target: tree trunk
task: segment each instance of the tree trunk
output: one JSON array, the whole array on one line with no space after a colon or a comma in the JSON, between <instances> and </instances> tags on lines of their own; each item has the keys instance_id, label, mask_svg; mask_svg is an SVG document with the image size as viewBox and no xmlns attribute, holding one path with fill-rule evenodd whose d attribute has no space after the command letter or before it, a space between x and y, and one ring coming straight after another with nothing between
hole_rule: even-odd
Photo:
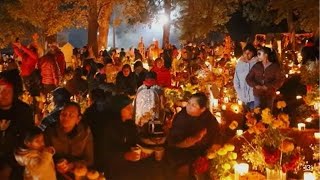
<instances>
[{"instance_id":1,"label":"tree trunk","mask_svg":"<svg viewBox=\"0 0 320 180\"><path fill-rule=\"evenodd\" d=\"M103 47L107 47L108 45L108 37L110 25L110 20L112 12L112 3L110 2L111 3L104 4L100 12L99 17L99 29L98 46L100 51L102 48Z\"/></svg>"},{"instance_id":2,"label":"tree trunk","mask_svg":"<svg viewBox=\"0 0 320 180\"><path fill-rule=\"evenodd\" d=\"M295 40L295 31L296 31L294 22L293 18L293 14L292 10L288 10L287 15L287 19L288 29L291 37L290 38L290 42L292 46L292 50L296 51L295 50L295 45L296 47Z\"/></svg>"},{"instance_id":3,"label":"tree trunk","mask_svg":"<svg viewBox=\"0 0 320 180\"><path fill-rule=\"evenodd\" d=\"M113 48L116 48L116 28L115 23L112 28L113 32Z\"/></svg>"},{"instance_id":4,"label":"tree trunk","mask_svg":"<svg viewBox=\"0 0 320 180\"><path fill-rule=\"evenodd\" d=\"M93 51L96 56L98 55L98 45L97 40L98 22L98 7L97 0L88 0L89 9L88 18L88 45L92 46Z\"/></svg>"},{"instance_id":5,"label":"tree trunk","mask_svg":"<svg viewBox=\"0 0 320 180\"><path fill-rule=\"evenodd\" d=\"M165 14L168 18L168 22L163 25L163 33L162 48L165 48L165 45L168 43L170 43L170 29L171 17L170 19L171 13L171 0L165 0L164 2L164 6Z\"/></svg>"}]
</instances>

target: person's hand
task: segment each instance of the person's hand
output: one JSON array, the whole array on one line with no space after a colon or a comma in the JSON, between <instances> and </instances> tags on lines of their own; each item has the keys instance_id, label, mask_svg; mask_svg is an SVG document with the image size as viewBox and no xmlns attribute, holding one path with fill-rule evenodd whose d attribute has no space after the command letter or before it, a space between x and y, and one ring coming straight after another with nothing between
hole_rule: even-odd
<instances>
[{"instance_id":1,"label":"person's hand","mask_svg":"<svg viewBox=\"0 0 320 180\"><path fill-rule=\"evenodd\" d=\"M207 129L206 128L202 129L194 138L195 142L196 143L202 140L202 139L207 133Z\"/></svg>"},{"instance_id":2,"label":"person's hand","mask_svg":"<svg viewBox=\"0 0 320 180\"><path fill-rule=\"evenodd\" d=\"M264 85L261 87L261 89L266 90L268 89L268 87Z\"/></svg>"},{"instance_id":3,"label":"person's hand","mask_svg":"<svg viewBox=\"0 0 320 180\"><path fill-rule=\"evenodd\" d=\"M135 152L129 151L130 152L126 152L124 155L125 160L130 161L138 161L136 160L140 159L140 154L139 154Z\"/></svg>"},{"instance_id":4,"label":"person's hand","mask_svg":"<svg viewBox=\"0 0 320 180\"><path fill-rule=\"evenodd\" d=\"M12 43L14 47L16 47L20 49L21 49L21 43L19 42L16 42Z\"/></svg>"},{"instance_id":5,"label":"person's hand","mask_svg":"<svg viewBox=\"0 0 320 180\"><path fill-rule=\"evenodd\" d=\"M254 87L257 89L262 89L262 86L258 85Z\"/></svg>"},{"instance_id":6,"label":"person's hand","mask_svg":"<svg viewBox=\"0 0 320 180\"><path fill-rule=\"evenodd\" d=\"M143 153L145 152L141 151L140 159L144 159L150 157L151 155L152 154Z\"/></svg>"},{"instance_id":7,"label":"person's hand","mask_svg":"<svg viewBox=\"0 0 320 180\"><path fill-rule=\"evenodd\" d=\"M52 154L55 154L55 150L54 147L50 146L51 147L45 147L44 150L46 152L48 152Z\"/></svg>"}]
</instances>

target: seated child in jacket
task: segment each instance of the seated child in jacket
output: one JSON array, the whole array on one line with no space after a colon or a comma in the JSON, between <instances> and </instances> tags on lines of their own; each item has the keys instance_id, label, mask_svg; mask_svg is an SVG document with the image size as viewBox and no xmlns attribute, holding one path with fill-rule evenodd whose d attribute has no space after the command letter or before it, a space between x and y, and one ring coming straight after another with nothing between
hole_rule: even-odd
<instances>
[{"instance_id":1,"label":"seated child in jacket","mask_svg":"<svg viewBox=\"0 0 320 180\"><path fill-rule=\"evenodd\" d=\"M53 147L45 147L44 138L43 132L37 127L32 127L27 133L25 137L23 145L21 147L17 148L14 154L17 161L20 165L25 167L24 174L24 179L41 180L56 180L56 176L54 163L52 157L55 151Z\"/></svg>"}]
</instances>

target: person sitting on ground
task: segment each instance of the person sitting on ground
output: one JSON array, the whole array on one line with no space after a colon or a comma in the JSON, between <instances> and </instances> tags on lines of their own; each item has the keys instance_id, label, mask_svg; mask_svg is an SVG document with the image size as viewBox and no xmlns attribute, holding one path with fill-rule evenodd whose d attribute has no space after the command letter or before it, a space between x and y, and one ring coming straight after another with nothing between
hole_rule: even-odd
<instances>
[{"instance_id":1,"label":"person sitting on ground","mask_svg":"<svg viewBox=\"0 0 320 180\"><path fill-rule=\"evenodd\" d=\"M168 167L175 179L183 179L192 176L188 173L190 172L191 164L200 156L206 153L206 150L210 148L214 144L218 144L221 142L221 138L219 126L218 122L208 109L208 100L207 96L203 93L197 93L192 95L188 102L187 106L184 108L174 117L170 131L167 139L168 141L167 159Z\"/></svg>"},{"instance_id":2,"label":"person sitting on ground","mask_svg":"<svg viewBox=\"0 0 320 180\"><path fill-rule=\"evenodd\" d=\"M124 94L131 95L131 96L135 94L137 89L137 86L135 74L133 73L129 64L125 64L122 68L122 70L117 74L116 81L116 87L118 91L119 92Z\"/></svg>"},{"instance_id":3,"label":"person sitting on ground","mask_svg":"<svg viewBox=\"0 0 320 180\"><path fill-rule=\"evenodd\" d=\"M60 161L64 159L68 162L69 166L64 167L58 166L57 167L58 172L63 173L70 171L74 164L78 163L82 163L88 166L93 165L93 141L92 134L90 128L80 121L81 119L81 109L78 103L72 102L66 103L61 112L59 122L55 124L55 126L48 128L45 132L46 144L55 147L56 153L54 157L55 161Z\"/></svg>"},{"instance_id":4,"label":"person sitting on ground","mask_svg":"<svg viewBox=\"0 0 320 180\"><path fill-rule=\"evenodd\" d=\"M137 83L137 87L140 87L143 83L143 82L145 79L146 74L148 71L143 67L143 63L140 61L136 61L134 64L134 70L136 77Z\"/></svg>"},{"instance_id":5,"label":"person sitting on ground","mask_svg":"<svg viewBox=\"0 0 320 180\"><path fill-rule=\"evenodd\" d=\"M14 154L17 161L20 165L25 167L24 174L24 179L52 180L56 180L56 176L54 163L52 158L55 151L53 147L45 147L44 138L43 132L38 127L34 127L28 131L24 139L23 145L16 150Z\"/></svg>"},{"instance_id":6,"label":"person sitting on ground","mask_svg":"<svg viewBox=\"0 0 320 180\"><path fill-rule=\"evenodd\" d=\"M157 74L157 84L162 87L170 87L171 85L171 77L170 70L164 67L164 62L161 58L157 58L154 63L154 67L150 70Z\"/></svg>"},{"instance_id":7,"label":"person sitting on ground","mask_svg":"<svg viewBox=\"0 0 320 180\"><path fill-rule=\"evenodd\" d=\"M71 95L75 95L82 94L88 91L88 82L84 79L82 77L82 72L81 68L76 68L73 74L73 78L68 81L67 82L65 88L69 91Z\"/></svg>"}]
</instances>

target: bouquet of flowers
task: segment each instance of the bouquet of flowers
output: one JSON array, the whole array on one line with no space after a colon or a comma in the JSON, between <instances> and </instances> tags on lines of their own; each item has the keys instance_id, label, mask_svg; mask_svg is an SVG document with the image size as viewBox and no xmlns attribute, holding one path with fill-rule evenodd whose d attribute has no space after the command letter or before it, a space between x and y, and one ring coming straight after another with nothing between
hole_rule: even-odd
<instances>
[{"instance_id":1,"label":"bouquet of flowers","mask_svg":"<svg viewBox=\"0 0 320 180\"><path fill-rule=\"evenodd\" d=\"M250 112L246 115L247 121L246 123L249 128L248 132L255 135L252 141L250 142L243 137L248 143L242 146L243 158L247 161L251 163L254 170L264 171L266 168L274 170L281 170L285 173L288 171L296 171L300 165L303 165L303 159L300 147L295 147L292 139L284 135L280 130L283 128L289 127L289 119L288 115L282 112L282 110L287 104L283 101L279 101L276 108L281 109L281 111L276 117L272 115L270 109L264 109L261 113L259 109L255 109L254 112ZM259 117L261 118L260 122L256 121Z\"/></svg>"},{"instance_id":2,"label":"bouquet of flowers","mask_svg":"<svg viewBox=\"0 0 320 180\"><path fill-rule=\"evenodd\" d=\"M237 155L237 153L233 151L235 150L235 146L231 144L225 144L225 145L221 147L220 145L214 145L208 150L207 157L211 161L210 172L210 176L214 179L220 178L225 180L232 179L233 167L236 163Z\"/></svg>"}]
</instances>

